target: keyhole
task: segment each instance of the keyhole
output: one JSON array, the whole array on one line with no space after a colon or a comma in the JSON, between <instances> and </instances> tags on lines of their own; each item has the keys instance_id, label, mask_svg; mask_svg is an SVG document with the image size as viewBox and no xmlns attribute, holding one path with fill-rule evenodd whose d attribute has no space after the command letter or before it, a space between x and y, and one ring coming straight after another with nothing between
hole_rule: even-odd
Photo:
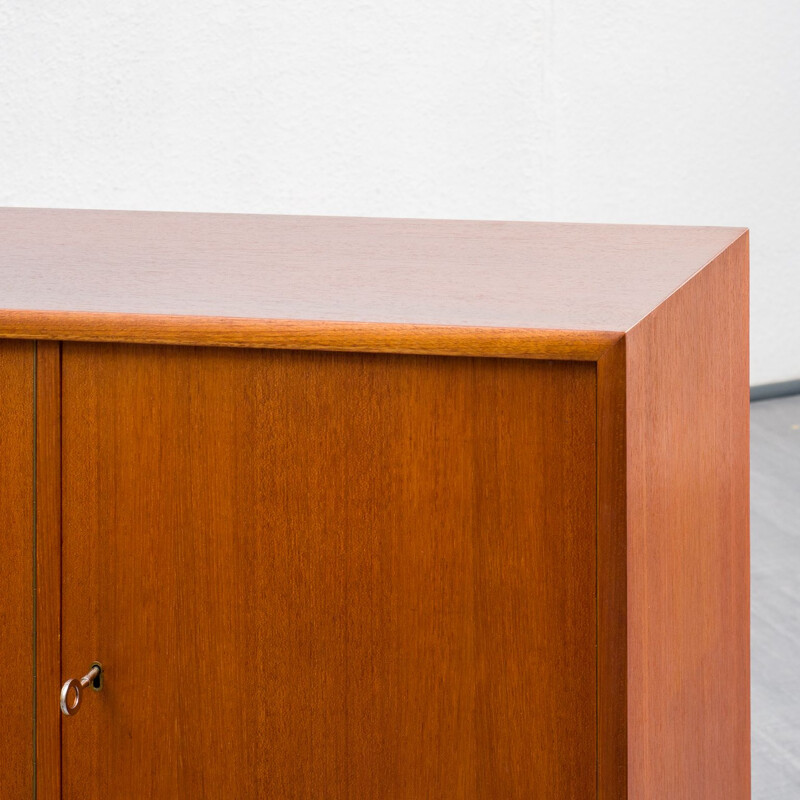
<instances>
[{"instance_id":1,"label":"keyhole","mask_svg":"<svg viewBox=\"0 0 800 800\"><path fill-rule=\"evenodd\" d=\"M98 673L92 680L91 684L91 688L96 691L101 691L103 684L103 679L104 671L102 665L98 662L94 662L91 667L98 667L99 669Z\"/></svg>"}]
</instances>

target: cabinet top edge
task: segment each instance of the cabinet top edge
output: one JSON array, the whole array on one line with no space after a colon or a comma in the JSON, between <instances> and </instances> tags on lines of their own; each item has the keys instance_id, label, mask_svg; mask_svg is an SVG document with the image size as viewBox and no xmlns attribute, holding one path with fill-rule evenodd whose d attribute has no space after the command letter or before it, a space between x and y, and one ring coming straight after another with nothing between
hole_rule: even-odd
<instances>
[{"instance_id":1,"label":"cabinet top edge","mask_svg":"<svg viewBox=\"0 0 800 800\"><path fill-rule=\"evenodd\" d=\"M0 208L0 337L73 339L394 352L418 352L546 358L594 359L700 270L748 233L740 228L288 216L244 214Z\"/></svg>"},{"instance_id":2,"label":"cabinet top edge","mask_svg":"<svg viewBox=\"0 0 800 800\"><path fill-rule=\"evenodd\" d=\"M0 309L0 339L26 339L101 342L146 343L150 344L334 351L586 361L596 361L622 337L622 333L610 331L577 331L365 323L355 322L253 319L83 312L21 311Z\"/></svg>"}]
</instances>

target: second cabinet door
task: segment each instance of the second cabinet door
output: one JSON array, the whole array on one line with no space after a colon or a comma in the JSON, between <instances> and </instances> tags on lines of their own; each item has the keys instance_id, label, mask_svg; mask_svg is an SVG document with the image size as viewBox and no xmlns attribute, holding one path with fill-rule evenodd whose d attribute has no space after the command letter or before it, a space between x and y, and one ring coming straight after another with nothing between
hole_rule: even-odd
<instances>
[{"instance_id":1,"label":"second cabinet door","mask_svg":"<svg viewBox=\"0 0 800 800\"><path fill-rule=\"evenodd\" d=\"M63 796L71 800L94 798L588 798L596 793L595 372L593 364L64 343L62 362L62 678L81 676L95 660L105 665L104 689L86 693L79 714L62 722Z\"/></svg>"}]
</instances>

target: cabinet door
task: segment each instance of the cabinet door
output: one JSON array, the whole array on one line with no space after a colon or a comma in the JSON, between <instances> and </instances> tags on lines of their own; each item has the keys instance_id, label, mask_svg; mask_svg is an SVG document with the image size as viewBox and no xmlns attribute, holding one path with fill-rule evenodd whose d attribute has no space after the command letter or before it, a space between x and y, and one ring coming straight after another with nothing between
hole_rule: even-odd
<instances>
[{"instance_id":1,"label":"cabinet door","mask_svg":"<svg viewBox=\"0 0 800 800\"><path fill-rule=\"evenodd\" d=\"M588 798L596 792L595 369L587 364L505 360L86 344L64 344L62 370L63 480L63 678L81 676L95 660L104 664L104 688L85 694L79 714L62 720L63 797L77 798Z\"/></svg>"},{"instance_id":2,"label":"cabinet door","mask_svg":"<svg viewBox=\"0 0 800 800\"><path fill-rule=\"evenodd\" d=\"M34 401L35 347L33 342L0 341L0 552L2 556L0 563L0 710L2 754L0 761L0 799L7 800L32 797L34 787L34 726L32 718L36 699L34 680L34 572L35 568L34 457L35 414Z\"/></svg>"}]
</instances>

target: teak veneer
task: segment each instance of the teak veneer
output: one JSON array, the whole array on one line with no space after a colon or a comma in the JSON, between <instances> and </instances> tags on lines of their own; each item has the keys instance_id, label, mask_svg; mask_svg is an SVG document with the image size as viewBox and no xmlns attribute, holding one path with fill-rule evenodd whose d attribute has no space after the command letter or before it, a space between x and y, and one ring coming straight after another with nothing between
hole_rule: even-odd
<instances>
[{"instance_id":1,"label":"teak veneer","mask_svg":"<svg viewBox=\"0 0 800 800\"><path fill-rule=\"evenodd\" d=\"M279 798L749 798L748 234L740 229L21 209L0 209L0 501L3 511L4 575L0 592L2 763L0 798L260 797ZM102 690L85 690L78 715L59 713L60 684L84 674L95 660L104 665Z\"/></svg>"}]
</instances>

